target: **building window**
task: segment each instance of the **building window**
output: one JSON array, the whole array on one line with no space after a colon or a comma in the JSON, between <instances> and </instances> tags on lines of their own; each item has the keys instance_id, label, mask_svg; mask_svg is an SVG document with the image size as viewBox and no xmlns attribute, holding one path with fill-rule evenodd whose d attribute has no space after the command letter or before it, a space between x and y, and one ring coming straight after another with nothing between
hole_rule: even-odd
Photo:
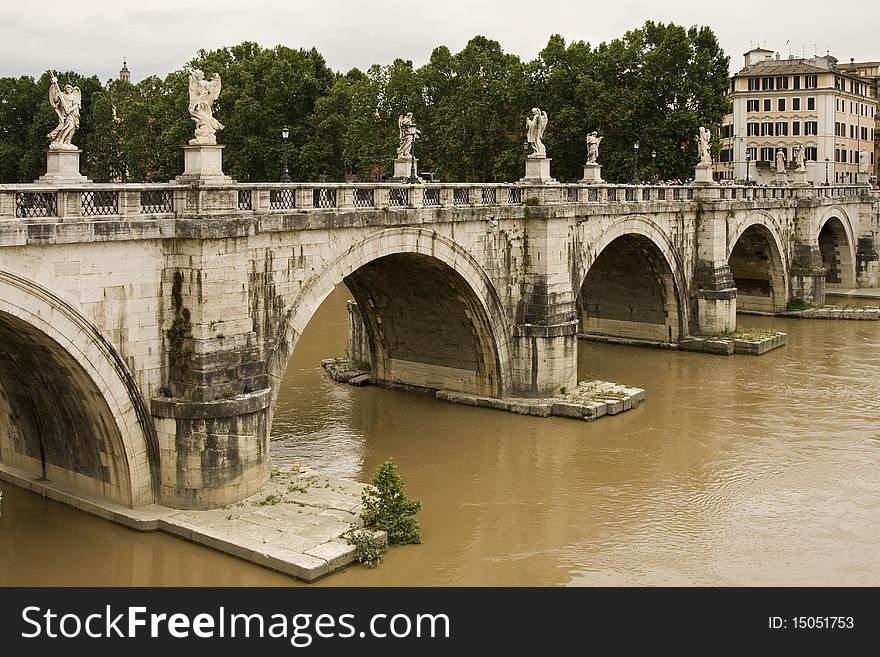
<instances>
[{"instance_id":1,"label":"building window","mask_svg":"<svg viewBox=\"0 0 880 657\"><path fill-rule=\"evenodd\" d=\"M749 77L748 80L748 91L755 91L760 90L760 79L755 77Z\"/></svg>"},{"instance_id":2,"label":"building window","mask_svg":"<svg viewBox=\"0 0 880 657\"><path fill-rule=\"evenodd\" d=\"M799 97L796 97L792 98L792 110L795 111L799 111L801 108L801 98Z\"/></svg>"},{"instance_id":3,"label":"building window","mask_svg":"<svg viewBox=\"0 0 880 657\"><path fill-rule=\"evenodd\" d=\"M818 151L817 147L813 146L808 146L804 148L804 159L808 161L818 161Z\"/></svg>"},{"instance_id":4,"label":"building window","mask_svg":"<svg viewBox=\"0 0 880 657\"><path fill-rule=\"evenodd\" d=\"M791 126L792 130L791 134L794 136L799 136L800 134L800 121L792 121Z\"/></svg>"},{"instance_id":5,"label":"building window","mask_svg":"<svg viewBox=\"0 0 880 657\"><path fill-rule=\"evenodd\" d=\"M812 89L817 88L818 84L817 83L817 75L805 75L805 87L808 89Z\"/></svg>"},{"instance_id":6,"label":"building window","mask_svg":"<svg viewBox=\"0 0 880 657\"><path fill-rule=\"evenodd\" d=\"M755 112L759 111L759 103L758 99L748 99L747 102L747 112Z\"/></svg>"},{"instance_id":7,"label":"building window","mask_svg":"<svg viewBox=\"0 0 880 657\"><path fill-rule=\"evenodd\" d=\"M747 136L759 136L759 123L755 122L748 122L747 125Z\"/></svg>"},{"instance_id":8,"label":"building window","mask_svg":"<svg viewBox=\"0 0 880 657\"><path fill-rule=\"evenodd\" d=\"M841 152L840 154L840 149L835 149L835 162L840 162L840 158Z\"/></svg>"},{"instance_id":9,"label":"building window","mask_svg":"<svg viewBox=\"0 0 880 657\"><path fill-rule=\"evenodd\" d=\"M801 79L799 75L795 75L797 76L793 76L793 89L798 91L801 87Z\"/></svg>"},{"instance_id":10,"label":"building window","mask_svg":"<svg viewBox=\"0 0 880 657\"><path fill-rule=\"evenodd\" d=\"M762 80L762 90L774 90L774 77L763 77Z\"/></svg>"},{"instance_id":11,"label":"building window","mask_svg":"<svg viewBox=\"0 0 880 657\"><path fill-rule=\"evenodd\" d=\"M776 77L776 85L777 89L788 89L788 79L786 76Z\"/></svg>"},{"instance_id":12,"label":"building window","mask_svg":"<svg viewBox=\"0 0 880 657\"><path fill-rule=\"evenodd\" d=\"M818 135L818 122L814 120L812 121L805 121L805 127L804 134L808 136L814 135Z\"/></svg>"},{"instance_id":13,"label":"building window","mask_svg":"<svg viewBox=\"0 0 880 657\"><path fill-rule=\"evenodd\" d=\"M774 136L773 127L773 122L763 122L761 125L761 136Z\"/></svg>"},{"instance_id":14,"label":"building window","mask_svg":"<svg viewBox=\"0 0 880 657\"><path fill-rule=\"evenodd\" d=\"M786 99L784 98L779 98L778 101L777 106L777 110L781 112L787 111L786 110Z\"/></svg>"},{"instance_id":15,"label":"building window","mask_svg":"<svg viewBox=\"0 0 880 657\"><path fill-rule=\"evenodd\" d=\"M810 111L815 111L816 107L816 98L814 97L808 97L807 100L807 110Z\"/></svg>"},{"instance_id":16,"label":"building window","mask_svg":"<svg viewBox=\"0 0 880 657\"><path fill-rule=\"evenodd\" d=\"M765 99L764 100L764 112L768 112L772 110L772 99L768 98L767 98Z\"/></svg>"},{"instance_id":17,"label":"building window","mask_svg":"<svg viewBox=\"0 0 880 657\"><path fill-rule=\"evenodd\" d=\"M861 140L866 141L868 140L868 128L866 127L862 127L861 130Z\"/></svg>"},{"instance_id":18,"label":"building window","mask_svg":"<svg viewBox=\"0 0 880 657\"><path fill-rule=\"evenodd\" d=\"M774 161L774 149L771 147L761 147L761 160L770 162Z\"/></svg>"},{"instance_id":19,"label":"building window","mask_svg":"<svg viewBox=\"0 0 880 657\"><path fill-rule=\"evenodd\" d=\"M758 150L756 146L749 146L746 151L746 157L752 161L756 161L758 154Z\"/></svg>"},{"instance_id":20,"label":"building window","mask_svg":"<svg viewBox=\"0 0 880 657\"><path fill-rule=\"evenodd\" d=\"M788 136L788 125L787 121L780 121L776 123L776 136Z\"/></svg>"}]
</instances>

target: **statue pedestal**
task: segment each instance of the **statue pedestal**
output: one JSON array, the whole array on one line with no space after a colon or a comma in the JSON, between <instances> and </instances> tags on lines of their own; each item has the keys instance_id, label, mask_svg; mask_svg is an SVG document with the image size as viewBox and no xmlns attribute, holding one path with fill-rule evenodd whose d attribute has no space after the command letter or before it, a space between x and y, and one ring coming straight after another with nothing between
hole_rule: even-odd
<instances>
[{"instance_id":1,"label":"statue pedestal","mask_svg":"<svg viewBox=\"0 0 880 657\"><path fill-rule=\"evenodd\" d=\"M784 172L776 172L774 175L774 185L784 185L788 184L788 174Z\"/></svg>"},{"instance_id":2,"label":"statue pedestal","mask_svg":"<svg viewBox=\"0 0 880 657\"><path fill-rule=\"evenodd\" d=\"M392 179L393 181L402 182L408 180L410 177L414 168L416 177L418 177L418 159L411 157L399 157L394 160L394 174Z\"/></svg>"},{"instance_id":3,"label":"statue pedestal","mask_svg":"<svg viewBox=\"0 0 880 657\"><path fill-rule=\"evenodd\" d=\"M538 184L555 183L558 182L550 176L550 166L551 158L543 157L534 157L530 156L526 158L525 176L519 181L525 183L534 183Z\"/></svg>"},{"instance_id":4,"label":"statue pedestal","mask_svg":"<svg viewBox=\"0 0 880 657\"><path fill-rule=\"evenodd\" d=\"M586 163L584 166L584 171L583 178L578 182L585 183L600 183L604 182L601 176L601 166L596 163Z\"/></svg>"},{"instance_id":5,"label":"statue pedestal","mask_svg":"<svg viewBox=\"0 0 880 657\"><path fill-rule=\"evenodd\" d=\"M70 183L89 183L92 181L79 172L79 161L82 150L78 149L63 150L59 149L48 149L47 154L47 173L39 178L34 182L51 184Z\"/></svg>"},{"instance_id":6,"label":"statue pedestal","mask_svg":"<svg viewBox=\"0 0 880 657\"><path fill-rule=\"evenodd\" d=\"M694 178L694 183L706 185L709 184L715 184L713 177L712 165L699 165L695 167Z\"/></svg>"},{"instance_id":7,"label":"statue pedestal","mask_svg":"<svg viewBox=\"0 0 880 657\"><path fill-rule=\"evenodd\" d=\"M870 172L857 172L857 184L862 185L870 185Z\"/></svg>"},{"instance_id":8,"label":"statue pedestal","mask_svg":"<svg viewBox=\"0 0 880 657\"><path fill-rule=\"evenodd\" d=\"M184 173L176 177L173 182L180 183L191 183L224 185L235 182L231 177L224 174L222 170L222 153L223 145L189 145L183 147L184 153Z\"/></svg>"},{"instance_id":9,"label":"statue pedestal","mask_svg":"<svg viewBox=\"0 0 880 657\"><path fill-rule=\"evenodd\" d=\"M795 170L791 172L792 185L805 186L809 184L807 180L807 173L805 169L803 170Z\"/></svg>"}]
</instances>

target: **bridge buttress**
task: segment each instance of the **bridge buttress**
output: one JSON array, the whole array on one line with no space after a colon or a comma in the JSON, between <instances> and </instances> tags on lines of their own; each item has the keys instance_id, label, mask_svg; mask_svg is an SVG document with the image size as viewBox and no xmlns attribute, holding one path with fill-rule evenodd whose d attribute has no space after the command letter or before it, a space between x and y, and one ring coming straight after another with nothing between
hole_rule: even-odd
<instances>
[{"instance_id":1,"label":"bridge buttress","mask_svg":"<svg viewBox=\"0 0 880 657\"><path fill-rule=\"evenodd\" d=\"M572 388L577 385L577 332L578 324L571 286L570 261L568 247L576 230L573 219L538 217L524 220L524 259L520 285L520 297L515 313L513 332L512 366L513 380L511 389L514 395L537 397L553 395L563 387Z\"/></svg>"},{"instance_id":2,"label":"bridge buttress","mask_svg":"<svg viewBox=\"0 0 880 657\"><path fill-rule=\"evenodd\" d=\"M722 333L734 330L736 326L736 289L727 258L726 248L727 232L727 218L724 211L700 208L697 212L696 229L696 259L693 272L691 291L691 333L702 334Z\"/></svg>"},{"instance_id":3,"label":"bridge buttress","mask_svg":"<svg viewBox=\"0 0 880 657\"><path fill-rule=\"evenodd\" d=\"M213 240L210 229L200 228L200 239L178 239L167 242L163 303L166 330L167 386L150 401L161 452L160 503L177 508L214 508L237 501L257 491L269 478L268 445L271 421L270 397L265 365L250 314L248 245L246 227L226 226L234 236Z\"/></svg>"}]
</instances>

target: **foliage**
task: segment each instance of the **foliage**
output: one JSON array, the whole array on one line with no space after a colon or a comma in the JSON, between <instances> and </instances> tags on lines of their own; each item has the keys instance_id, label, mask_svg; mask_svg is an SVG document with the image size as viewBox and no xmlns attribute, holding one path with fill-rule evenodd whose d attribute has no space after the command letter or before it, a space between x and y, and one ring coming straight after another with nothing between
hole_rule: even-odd
<instances>
[{"instance_id":1,"label":"foliage","mask_svg":"<svg viewBox=\"0 0 880 657\"><path fill-rule=\"evenodd\" d=\"M361 516L365 526L387 532L389 543L400 544L421 543L421 531L415 515L421 508L420 501L410 501L403 491L404 482L398 473L396 463L390 458L377 467L370 487L364 490L361 501L363 508Z\"/></svg>"},{"instance_id":2,"label":"foliage","mask_svg":"<svg viewBox=\"0 0 880 657\"><path fill-rule=\"evenodd\" d=\"M358 529L353 527L343 535L356 549L356 556L359 562L371 568L375 568L381 562L388 547L388 543L387 536L375 531L363 529Z\"/></svg>"},{"instance_id":3,"label":"foliage","mask_svg":"<svg viewBox=\"0 0 880 657\"><path fill-rule=\"evenodd\" d=\"M171 326L167 331L167 335L170 344L169 355L169 364L173 366L181 363L187 359L192 353L188 346L188 339L192 337L191 331L192 326L188 316L182 316L177 318L173 321Z\"/></svg>"},{"instance_id":4,"label":"foliage","mask_svg":"<svg viewBox=\"0 0 880 657\"><path fill-rule=\"evenodd\" d=\"M96 181L168 181L182 172L181 148L192 136L193 125L186 110L189 73L196 68L222 77L223 88L213 111L224 127L217 137L224 146L224 170L239 181L275 181L282 174L284 151L281 128L288 125L288 169L293 180L374 180L388 175L396 153L399 115L411 111L422 133L413 150L422 171L431 171L444 181L514 181L523 175L525 118L536 104L549 113L549 124L543 139L554 162L554 176L565 182L581 178L586 134L595 129L604 137L599 158L606 180L628 181L634 176L634 141L640 142L639 178L653 177L652 151L656 151L656 173L663 178L689 178L697 158L695 138L699 125L715 128L727 110L728 59L710 28L649 22L617 39L594 46L553 35L534 61L525 62L485 36L474 36L459 53L441 45L433 49L429 62L418 68L404 59L342 74L333 72L318 51L277 46L268 50L251 41L209 51L201 50L181 68L162 78L152 76L134 84L114 79L106 83L71 72L58 73L59 82L79 85L82 91L81 125L73 140L84 150L83 171ZM49 72L40 77L0 78L0 182L32 181L45 172L46 136L57 120L48 102Z\"/></svg>"}]
</instances>

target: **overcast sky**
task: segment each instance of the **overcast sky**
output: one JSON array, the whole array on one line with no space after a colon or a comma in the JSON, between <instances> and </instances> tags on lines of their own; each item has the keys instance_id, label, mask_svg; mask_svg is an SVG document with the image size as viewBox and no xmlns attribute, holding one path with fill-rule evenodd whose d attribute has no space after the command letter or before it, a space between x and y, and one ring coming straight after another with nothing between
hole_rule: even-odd
<instances>
[{"instance_id":1,"label":"overcast sky","mask_svg":"<svg viewBox=\"0 0 880 657\"><path fill-rule=\"evenodd\" d=\"M374 63L389 64L397 57L412 60L416 67L426 62L434 46L445 45L457 53L473 35L481 34L499 41L504 50L532 60L555 32L569 41L584 40L594 45L618 37L648 20L710 26L731 59L733 71L742 67L742 54L755 44L796 56L829 52L842 61L880 60L880 1L855 0L837 5L822 1L733 3L708 0L614 0L598 3L579 0L424 0L417 2L398 0L324 0L304 2L300 0L144 0L135 3L128 0L34 0L22 3L5 0L0 25L0 76L39 75L49 68L97 75L103 81L116 76L125 56L134 81L179 69L202 48L209 50L250 40L268 48L281 44L294 48L317 48L332 69L343 72L353 67L364 69ZM830 7L840 7L831 18Z\"/></svg>"}]
</instances>

